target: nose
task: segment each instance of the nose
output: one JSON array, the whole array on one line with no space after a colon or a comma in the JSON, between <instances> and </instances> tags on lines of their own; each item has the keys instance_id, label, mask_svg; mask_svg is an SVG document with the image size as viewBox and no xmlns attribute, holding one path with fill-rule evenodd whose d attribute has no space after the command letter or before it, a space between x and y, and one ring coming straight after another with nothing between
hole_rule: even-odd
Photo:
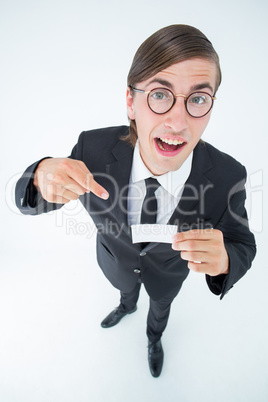
<instances>
[{"instance_id":1,"label":"nose","mask_svg":"<svg viewBox=\"0 0 268 402\"><path fill-rule=\"evenodd\" d=\"M185 98L181 96L178 96L174 105L166 115L165 125L166 127L175 131L181 131L185 130L188 126L188 120L189 116L186 109L185 104Z\"/></svg>"}]
</instances>

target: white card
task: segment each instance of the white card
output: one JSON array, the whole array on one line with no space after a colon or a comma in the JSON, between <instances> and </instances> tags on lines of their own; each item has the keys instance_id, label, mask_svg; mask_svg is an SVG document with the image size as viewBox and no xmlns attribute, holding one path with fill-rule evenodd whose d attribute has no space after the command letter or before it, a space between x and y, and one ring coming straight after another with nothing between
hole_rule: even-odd
<instances>
[{"instance_id":1,"label":"white card","mask_svg":"<svg viewBox=\"0 0 268 402\"><path fill-rule=\"evenodd\" d=\"M132 235L132 243L147 242L151 242L168 243L172 244L172 236L176 234L179 228L175 225L148 224L147 224L131 225Z\"/></svg>"}]
</instances>

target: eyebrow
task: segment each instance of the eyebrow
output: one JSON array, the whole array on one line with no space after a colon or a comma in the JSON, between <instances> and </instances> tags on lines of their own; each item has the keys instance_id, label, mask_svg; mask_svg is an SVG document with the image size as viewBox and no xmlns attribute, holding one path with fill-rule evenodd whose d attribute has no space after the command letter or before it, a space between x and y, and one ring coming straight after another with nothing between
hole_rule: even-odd
<instances>
[{"instance_id":1,"label":"eyebrow","mask_svg":"<svg viewBox=\"0 0 268 402\"><path fill-rule=\"evenodd\" d=\"M191 93L192 91L196 91L201 90L206 88L210 89L213 94L214 92L214 90L211 85L207 82L199 84L198 84L191 87L190 89Z\"/></svg>"},{"instance_id":2,"label":"eyebrow","mask_svg":"<svg viewBox=\"0 0 268 402\"><path fill-rule=\"evenodd\" d=\"M154 78L149 82L147 86L148 86L151 84L156 83L164 86L174 91L174 88L172 84L168 81L164 79L158 78ZM211 83L205 82L193 86L190 88L190 92L193 92L208 88L209 89L210 89L213 94L214 92L214 90L210 84Z\"/></svg>"},{"instance_id":3,"label":"eyebrow","mask_svg":"<svg viewBox=\"0 0 268 402\"><path fill-rule=\"evenodd\" d=\"M147 86L149 86L151 84L156 83L164 86L173 90L174 88L172 84L168 81L164 79L159 78L155 78L149 82Z\"/></svg>"}]
</instances>

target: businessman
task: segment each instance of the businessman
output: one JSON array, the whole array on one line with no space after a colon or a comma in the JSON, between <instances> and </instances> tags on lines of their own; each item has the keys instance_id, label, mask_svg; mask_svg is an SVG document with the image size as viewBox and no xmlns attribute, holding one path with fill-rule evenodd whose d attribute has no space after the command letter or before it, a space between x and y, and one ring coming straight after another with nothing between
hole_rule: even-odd
<instances>
[{"instance_id":1,"label":"businessman","mask_svg":"<svg viewBox=\"0 0 268 402\"><path fill-rule=\"evenodd\" d=\"M171 25L156 32L143 43L135 54L128 76L126 98L129 126L113 127L83 132L68 158L44 158L29 167L18 182L16 188L16 203L22 213L34 215L60 208L69 201L79 199L91 216L97 228L97 254L98 264L108 279L120 292L120 304L101 323L102 328L110 328L119 323L122 318L136 311L140 288L143 284L149 296L150 304L147 320L148 356L150 372L155 378L161 374L164 357L162 335L167 325L172 301L177 295L190 270L203 274L211 291L222 298L249 269L256 252L254 237L248 227L247 214L244 206L246 170L239 162L203 141L201 137L209 122L221 78L219 58L211 43L202 32L193 27L185 25ZM147 241L133 243L131 228L137 224L143 224L142 228L152 229L158 225L176 225L176 233L172 239L172 244ZM107 102L112 102L114 94L109 91Z\"/></svg>"}]
</instances>

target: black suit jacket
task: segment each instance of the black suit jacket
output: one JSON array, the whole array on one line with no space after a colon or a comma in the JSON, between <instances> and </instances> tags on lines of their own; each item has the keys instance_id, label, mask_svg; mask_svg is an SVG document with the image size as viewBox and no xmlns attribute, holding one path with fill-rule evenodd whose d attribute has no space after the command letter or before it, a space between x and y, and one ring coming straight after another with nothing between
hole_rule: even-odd
<instances>
[{"instance_id":1,"label":"black suit jacket","mask_svg":"<svg viewBox=\"0 0 268 402\"><path fill-rule=\"evenodd\" d=\"M133 155L133 147L121 138L128 134L127 126L120 126L84 132L80 135L78 142L73 149L70 158L82 160L93 174L96 181L106 188L110 195L109 200L103 200L92 194L85 194L79 198L91 216L98 230L97 239L97 256L98 262L105 275L114 286L124 292L132 291L138 279L137 270L140 270L140 275L148 293L152 299L157 300L164 296L174 288L179 288L189 272L186 261L180 259L180 252L173 250L170 244L158 243L150 243L141 251L141 244L132 244L131 232L127 222L127 193ZM200 141L194 150L192 168L180 201L168 223L178 225L178 232L196 228L214 228L223 231L225 245L229 256L230 274L213 277L206 275L207 284L212 292L223 297L226 293L249 269L256 252L256 248L253 234L249 231L246 211L244 205L246 196L244 186L246 178L245 168L234 159L216 149L207 143ZM35 215L59 208L63 205L46 202L33 186L33 174L40 160L28 168L16 185L16 203L22 213Z\"/></svg>"}]
</instances>

